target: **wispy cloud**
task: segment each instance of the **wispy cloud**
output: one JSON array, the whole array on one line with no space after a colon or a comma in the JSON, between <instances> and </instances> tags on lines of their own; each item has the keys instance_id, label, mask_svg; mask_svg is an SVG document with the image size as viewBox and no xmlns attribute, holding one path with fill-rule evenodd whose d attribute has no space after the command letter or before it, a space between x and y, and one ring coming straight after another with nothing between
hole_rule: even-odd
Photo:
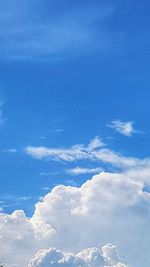
<instances>
[{"instance_id":1,"label":"wispy cloud","mask_svg":"<svg viewBox=\"0 0 150 267\"><path fill-rule=\"evenodd\" d=\"M42 172L41 171L40 176L45 176L58 175L60 174L60 171L53 171L49 172Z\"/></svg>"},{"instance_id":2,"label":"wispy cloud","mask_svg":"<svg viewBox=\"0 0 150 267\"><path fill-rule=\"evenodd\" d=\"M149 165L150 163L149 157L148 159L144 159L142 160L135 157L125 156L104 146L104 144L99 137L95 137L88 145L81 144L77 144L72 146L68 148L54 148L34 146L27 146L24 150L25 153L34 158L39 160L46 159L57 161L74 162L80 161L82 160L102 162L102 163L112 165L113 167L122 168L131 168L137 166L142 166Z\"/></svg>"},{"instance_id":3,"label":"wispy cloud","mask_svg":"<svg viewBox=\"0 0 150 267\"><path fill-rule=\"evenodd\" d=\"M71 175L76 175L85 174L89 174L100 173L102 170L102 168L88 168L76 167L74 168L65 170L67 171L65 172Z\"/></svg>"},{"instance_id":4,"label":"wispy cloud","mask_svg":"<svg viewBox=\"0 0 150 267\"><path fill-rule=\"evenodd\" d=\"M133 126L134 122L130 121L129 121L114 120L107 126L113 128L120 133L128 137L132 136L136 131L135 130Z\"/></svg>"},{"instance_id":5,"label":"wispy cloud","mask_svg":"<svg viewBox=\"0 0 150 267\"><path fill-rule=\"evenodd\" d=\"M46 138L46 136L40 136L40 139L45 140Z\"/></svg>"},{"instance_id":6,"label":"wispy cloud","mask_svg":"<svg viewBox=\"0 0 150 267\"><path fill-rule=\"evenodd\" d=\"M23 201L27 201L32 199L32 197L30 196L22 196L17 198L19 199L17 200Z\"/></svg>"},{"instance_id":7,"label":"wispy cloud","mask_svg":"<svg viewBox=\"0 0 150 267\"><path fill-rule=\"evenodd\" d=\"M29 146L25 148L25 152L35 158L40 159L46 158L50 158L54 160L72 161L84 159L88 159L90 158L94 160L94 153L92 152L96 152L98 148L105 146L104 145L104 144L99 137L96 136L86 147L84 144L80 144L74 145L69 148L53 148L41 147Z\"/></svg>"},{"instance_id":8,"label":"wispy cloud","mask_svg":"<svg viewBox=\"0 0 150 267\"><path fill-rule=\"evenodd\" d=\"M11 149L5 149L1 150L2 152L7 153L13 154L17 152L17 149L13 148L9 148Z\"/></svg>"},{"instance_id":9,"label":"wispy cloud","mask_svg":"<svg viewBox=\"0 0 150 267\"><path fill-rule=\"evenodd\" d=\"M81 47L85 46L83 51L92 49L97 42L94 42L95 37L97 41L97 35L95 36L92 30L93 24L97 22L103 24L104 22L112 13L113 8L107 5L98 4L95 0L95 5L89 4L84 2L79 5L73 4L73 9L68 0L68 7L64 9L62 1L58 1L58 8L56 8L57 3L46 4L42 6L35 1L22 0L20 5L19 0L15 0L10 4L9 0L0 2L0 9L2 13L0 17L0 38L2 41L0 45L0 49L1 51L0 56L8 59L26 59L39 57L48 59L61 54L62 53L71 53L75 50L81 52ZM98 47L103 47L106 40L104 40L104 30L101 29L98 35L100 39ZM96 4L97 8L94 8ZM86 16L82 15L86 13Z\"/></svg>"},{"instance_id":10,"label":"wispy cloud","mask_svg":"<svg viewBox=\"0 0 150 267\"><path fill-rule=\"evenodd\" d=\"M88 150L91 151L104 146L106 145L104 143L99 136L97 136L93 139L92 139L88 146Z\"/></svg>"},{"instance_id":11,"label":"wispy cloud","mask_svg":"<svg viewBox=\"0 0 150 267\"><path fill-rule=\"evenodd\" d=\"M51 133L62 133L63 131L63 129L59 128L57 129L51 130Z\"/></svg>"},{"instance_id":12,"label":"wispy cloud","mask_svg":"<svg viewBox=\"0 0 150 267\"><path fill-rule=\"evenodd\" d=\"M15 207L15 206L24 202L27 202L31 200L32 199L34 198L30 196L23 196L7 195L1 195L0 200L0 207L2 211L5 211L6 208Z\"/></svg>"}]
</instances>

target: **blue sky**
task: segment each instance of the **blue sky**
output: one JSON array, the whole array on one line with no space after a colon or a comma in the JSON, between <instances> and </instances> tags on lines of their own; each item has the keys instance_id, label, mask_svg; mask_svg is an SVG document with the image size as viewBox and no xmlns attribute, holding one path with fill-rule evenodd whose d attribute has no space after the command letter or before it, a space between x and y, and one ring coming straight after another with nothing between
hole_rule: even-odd
<instances>
[{"instance_id":1,"label":"blue sky","mask_svg":"<svg viewBox=\"0 0 150 267\"><path fill-rule=\"evenodd\" d=\"M149 12L150 4L147 0L94 1L44 0L32 1L24 0L0 0L0 133L0 165L1 169L0 184L0 209L9 214L18 209L23 209L29 217L33 214L35 203L55 186L61 184L75 186L80 186L94 175L102 170L112 172L130 171L130 167L141 166L146 168L144 159L149 160L150 142L150 127L149 123L150 111L149 99L150 95L149 85L150 81L149 69L150 55L150 34L149 29L150 19ZM146 179L145 189L149 190L149 184Z\"/></svg>"},{"instance_id":2,"label":"blue sky","mask_svg":"<svg viewBox=\"0 0 150 267\"><path fill-rule=\"evenodd\" d=\"M1 107L3 119L5 119L1 126L0 133L1 157L0 161L1 167L1 194L4 198L8 196L17 197L28 196L36 198L44 193L41 187L52 187L58 183L65 183L70 180L74 180L78 185L91 176L87 173L82 179L78 177L70 177L63 173L64 166L61 162L45 161L40 162L28 157L23 151L27 145L54 147L68 147L75 144L82 143L87 144L93 138L98 135L113 149L124 154L139 157L147 157L149 152L149 139L150 129L148 120L150 111L149 106L149 25L148 1L106 1L75 1L37 1L32 1L32 4L27 1L13 1L13 3L1 1L0 5L2 10L0 27L2 42L0 46L0 69ZM106 126L113 120L119 120L124 121L135 121L134 127L140 131L129 138ZM98 163L76 162L72 165L91 168L102 164ZM8 149L16 149L17 153L7 153ZM45 177L41 177L40 173L50 173ZM30 208L27 204L26 210L30 213ZM26 203L18 203L19 207ZM65 165L65 169L71 166ZM9 207L7 211L14 209Z\"/></svg>"}]
</instances>

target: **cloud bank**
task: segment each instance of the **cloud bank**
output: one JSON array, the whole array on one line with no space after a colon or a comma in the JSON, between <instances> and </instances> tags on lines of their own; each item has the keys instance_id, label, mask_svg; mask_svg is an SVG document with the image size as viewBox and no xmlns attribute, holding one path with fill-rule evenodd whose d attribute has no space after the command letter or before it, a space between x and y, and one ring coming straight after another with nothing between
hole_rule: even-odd
<instances>
[{"instance_id":1,"label":"cloud bank","mask_svg":"<svg viewBox=\"0 0 150 267\"><path fill-rule=\"evenodd\" d=\"M65 262L63 266L65 266L67 259L73 259L73 263L67 266L76 266L76 259L81 258L86 266L91 267L90 262L87 266L87 261L93 250L97 253L107 260L107 252L104 257L104 252L98 252L99 250L92 247L98 248L110 243L116 245L122 258L128 263L128 266L142 267L147 267L150 263L149 256L150 250L148 245L150 238L149 231L150 209L150 193L145 191L145 185L141 176L141 180L134 180L129 174L107 173L104 172L95 176L80 187L63 186L61 185L57 186L40 201L36 205L34 213L31 218L26 217L23 211L15 211L10 215L4 213L0 213L0 261L4 262L10 267L16 267L37 266L48 267L52 265L52 247L59 248L61 257L53 266L61 266L62 262ZM124 267L124 265L118 261L110 263L103 263L99 266ZM114 258L113 253L109 252L111 260ZM66 256L72 252L72 256ZM82 253L83 248L86 252ZM79 255L87 255L84 257ZM49 266L47 266L47 258ZM54 250L54 256L56 251Z\"/></svg>"}]
</instances>

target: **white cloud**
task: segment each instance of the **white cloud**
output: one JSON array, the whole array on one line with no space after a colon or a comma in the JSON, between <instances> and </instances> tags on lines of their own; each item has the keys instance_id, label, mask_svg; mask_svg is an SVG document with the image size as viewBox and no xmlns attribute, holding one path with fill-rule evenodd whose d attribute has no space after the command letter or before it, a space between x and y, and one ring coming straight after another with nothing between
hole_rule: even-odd
<instances>
[{"instance_id":1,"label":"white cloud","mask_svg":"<svg viewBox=\"0 0 150 267\"><path fill-rule=\"evenodd\" d=\"M99 148L105 145L103 143L101 140L97 135L93 140L91 140L90 144L86 146L84 144L80 144L74 145L69 148L55 148L39 147L29 146L25 148L25 152L35 158L40 159L47 158L47 157L52 159L55 160L72 161L86 159L93 159L94 161L94 156L93 151L95 152Z\"/></svg>"},{"instance_id":2,"label":"white cloud","mask_svg":"<svg viewBox=\"0 0 150 267\"><path fill-rule=\"evenodd\" d=\"M103 249L99 249L95 247L86 249L82 251L77 254L69 253L71 254L66 254L61 251L54 248L51 248L47 250L40 250L30 262L28 266L29 267L48 267L52 266L59 267L68 267L66 266L73 267L102 267L106 267L106 265L109 267L114 267L116 266L125 267L127 266L119 261L121 261L117 251L116 247L111 244L106 244L106 245L101 248Z\"/></svg>"},{"instance_id":3,"label":"white cloud","mask_svg":"<svg viewBox=\"0 0 150 267\"><path fill-rule=\"evenodd\" d=\"M142 267L146 267L150 265L149 253L150 253L148 244L150 237L149 231L150 209L150 193L144 191L143 177L137 181L128 175L122 174L101 173L95 176L90 180L84 183L81 187L61 186L57 186L40 201L36 205L34 213L31 218L26 217L23 211L16 211L10 215L1 213L0 216L0 241L1 261L7 263L9 267L15 266L22 267L26 267L29 261L36 258L35 253L40 250L49 250L50 247L55 247L63 251L64 259L66 259L66 253L72 252L75 255L81 254L77 252L90 247L101 247L105 244L112 243L118 247L121 257L131 266ZM123 265L113 262L105 266L122 267ZM104 251L111 259L112 251L108 248Z\"/></svg>"},{"instance_id":4,"label":"white cloud","mask_svg":"<svg viewBox=\"0 0 150 267\"><path fill-rule=\"evenodd\" d=\"M102 170L102 168L97 167L99 168L88 168L76 167L74 168L65 170L67 171L65 172L71 175L88 174L87 173L89 174L98 173L100 173Z\"/></svg>"},{"instance_id":5,"label":"white cloud","mask_svg":"<svg viewBox=\"0 0 150 267\"><path fill-rule=\"evenodd\" d=\"M106 147L105 148L103 143L99 137L95 137L88 145L80 144L75 145L68 148L54 148L34 146L28 146L24 149L25 153L26 153L36 159L48 159L58 161L64 161L69 162L85 160L90 161L94 161L106 163L118 168L134 168L137 166L141 167L142 166L150 166L150 159L148 158L142 159L134 158L136 157L125 156L110 149Z\"/></svg>"},{"instance_id":6,"label":"white cloud","mask_svg":"<svg viewBox=\"0 0 150 267\"><path fill-rule=\"evenodd\" d=\"M97 136L93 139L92 139L88 146L88 150L91 151L92 151L98 148L105 146L105 145L102 141L99 136Z\"/></svg>"},{"instance_id":7,"label":"white cloud","mask_svg":"<svg viewBox=\"0 0 150 267\"><path fill-rule=\"evenodd\" d=\"M124 135L129 137L136 132L133 126L133 122L132 121L128 121L124 122L120 120L113 120L111 124L109 125L108 126L115 129L115 130Z\"/></svg>"},{"instance_id":8,"label":"white cloud","mask_svg":"<svg viewBox=\"0 0 150 267\"><path fill-rule=\"evenodd\" d=\"M74 146L68 149L60 148L56 149L44 147L39 147L29 146L25 148L25 152L35 158L40 159L46 158L50 158L54 160L58 160L71 161L82 159L87 157L87 153L84 150L83 146L79 145L78 146Z\"/></svg>"}]
</instances>

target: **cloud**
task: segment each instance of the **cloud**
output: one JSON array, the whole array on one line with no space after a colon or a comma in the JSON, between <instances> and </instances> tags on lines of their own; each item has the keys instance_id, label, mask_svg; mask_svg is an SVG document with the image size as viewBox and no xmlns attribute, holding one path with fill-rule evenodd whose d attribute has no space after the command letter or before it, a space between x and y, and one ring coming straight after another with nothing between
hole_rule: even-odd
<instances>
[{"instance_id":1,"label":"cloud","mask_svg":"<svg viewBox=\"0 0 150 267\"><path fill-rule=\"evenodd\" d=\"M62 133L64 130L60 128L52 130L51 129L51 133Z\"/></svg>"},{"instance_id":2,"label":"cloud","mask_svg":"<svg viewBox=\"0 0 150 267\"><path fill-rule=\"evenodd\" d=\"M101 247L105 244L111 243L116 245L119 250L121 257L131 266L142 267L146 267L150 265L149 252L149 246L147 246L150 237L149 232L150 208L150 193L144 191L144 186L143 177L137 181L127 174L109 173L103 173L95 176L80 187L58 185L36 204L33 216L29 218L25 216L24 211L15 211L10 215L4 213L0 213L0 241L1 261L5 262L9 267L15 266L22 267L27 267L29 260L31 265L32 260L37 259L37 251L42 250L49 254L48 250L52 247L59 248L63 256L63 261L66 261L66 254L73 253L75 257L79 254L88 255L88 252L83 254L78 252L90 247ZM112 261L113 251L106 246L104 259L108 255ZM103 266L121 267L125 266L115 262ZM42 251L39 257L43 255Z\"/></svg>"},{"instance_id":3,"label":"cloud","mask_svg":"<svg viewBox=\"0 0 150 267\"><path fill-rule=\"evenodd\" d=\"M1 58L22 60L35 58L48 60L66 53L73 55L73 51L80 53L86 50L88 51L95 48L98 41L97 34L95 35L91 28L93 28L93 24L98 23L103 25L106 19L110 17L114 9L109 5L100 4L95 1L94 5L83 1L80 5L76 4L73 5L68 1L67 7L63 0L54 4L52 0L51 3L46 1L39 4L35 1L29 2L31 1L25 0L19 1L15 0L10 5L10 1L7 0L0 2L1 17L0 15L0 38L2 41L0 45ZM104 30L101 29L98 35L100 38L98 48L103 47L105 42L109 43L104 37ZM84 50L80 49L84 46ZM106 34L106 28L105 30L105 36ZM94 42L95 38L97 42Z\"/></svg>"},{"instance_id":4,"label":"cloud","mask_svg":"<svg viewBox=\"0 0 150 267\"><path fill-rule=\"evenodd\" d=\"M68 169L67 168L66 173L73 175L85 174L90 173L88 174L96 173L100 173L102 170L102 168L97 167L99 168L88 168L74 167L76 168Z\"/></svg>"},{"instance_id":5,"label":"cloud","mask_svg":"<svg viewBox=\"0 0 150 267\"><path fill-rule=\"evenodd\" d=\"M1 259L0 260L5 263L8 263L8 266L12 266L20 263L20 267L21 267L21 263L24 264L24 258L22 262L22 257L25 258L19 253L23 253L23 251L26 251L26 246L30 246L29 247L33 245L34 234L33 233L32 227L29 221L25 216L24 212L22 211L15 211L10 215L2 213L0 215L0 243L1 243L0 247L1 255L0 254ZM30 256L30 248L27 253L29 258ZM35 242L34 245L35 247Z\"/></svg>"},{"instance_id":6,"label":"cloud","mask_svg":"<svg viewBox=\"0 0 150 267\"><path fill-rule=\"evenodd\" d=\"M15 206L24 202L31 201L29 200L34 199L30 196L18 196L14 195L16 196L10 195L1 195L0 198L0 212L4 212L6 208L10 208L11 206L11 209L15 207Z\"/></svg>"},{"instance_id":7,"label":"cloud","mask_svg":"<svg viewBox=\"0 0 150 267\"><path fill-rule=\"evenodd\" d=\"M13 154L17 152L17 149L13 148L9 149L5 149L1 150L2 152L7 153L12 153Z\"/></svg>"},{"instance_id":8,"label":"cloud","mask_svg":"<svg viewBox=\"0 0 150 267\"><path fill-rule=\"evenodd\" d=\"M97 136L93 139L92 139L88 146L88 150L91 151L92 151L98 148L105 146L105 145L102 141L99 136Z\"/></svg>"},{"instance_id":9,"label":"cloud","mask_svg":"<svg viewBox=\"0 0 150 267\"><path fill-rule=\"evenodd\" d=\"M101 140L100 137L96 137L87 145L81 144L77 144L72 146L68 148L51 148L42 146L27 146L24 150L24 151L27 155L31 156L36 159L42 160L43 159L47 159L56 161L75 162L83 160L91 161L92 162L96 161L100 163L100 162L111 165L116 168L126 169L133 168L137 167L137 166L146 168L146 166L150 167L150 159L148 158L143 159L139 159L135 157L125 156L104 146L104 144Z\"/></svg>"},{"instance_id":10,"label":"cloud","mask_svg":"<svg viewBox=\"0 0 150 267\"><path fill-rule=\"evenodd\" d=\"M124 122L120 120L116 120L112 121L113 122L109 125L107 126L113 128L120 133L128 137L132 136L136 131L135 130L133 126L133 122L131 121Z\"/></svg>"},{"instance_id":11,"label":"cloud","mask_svg":"<svg viewBox=\"0 0 150 267\"><path fill-rule=\"evenodd\" d=\"M90 144L86 146L82 144L80 144L74 145L69 148L54 148L40 147L28 146L25 148L25 152L35 158L40 159L46 158L50 158L54 160L72 161L86 159L93 158L94 160L94 154L91 152L96 151L97 151L97 149L105 145L103 143L101 140L97 135L93 140L91 140Z\"/></svg>"},{"instance_id":12,"label":"cloud","mask_svg":"<svg viewBox=\"0 0 150 267\"><path fill-rule=\"evenodd\" d=\"M3 212L4 210L4 208L2 207L0 207L0 212Z\"/></svg>"},{"instance_id":13,"label":"cloud","mask_svg":"<svg viewBox=\"0 0 150 267\"><path fill-rule=\"evenodd\" d=\"M54 248L51 248L47 250L40 250L30 262L28 266L29 267L48 267L52 266L59 267L68 267L66 266L73 267L97 267L101 266L102 267L106 267L106 265L109 267L114 267L116 266L125 267L127 266L119 261L121 261L119 256L118 255L117 249L114 245L110 244L106 244L106 245L101 248L103 249L99 249L95 247L84 250L76 254L70 253L72 254L65 254L61 251Z\"/></svg>"}]
</instances>

